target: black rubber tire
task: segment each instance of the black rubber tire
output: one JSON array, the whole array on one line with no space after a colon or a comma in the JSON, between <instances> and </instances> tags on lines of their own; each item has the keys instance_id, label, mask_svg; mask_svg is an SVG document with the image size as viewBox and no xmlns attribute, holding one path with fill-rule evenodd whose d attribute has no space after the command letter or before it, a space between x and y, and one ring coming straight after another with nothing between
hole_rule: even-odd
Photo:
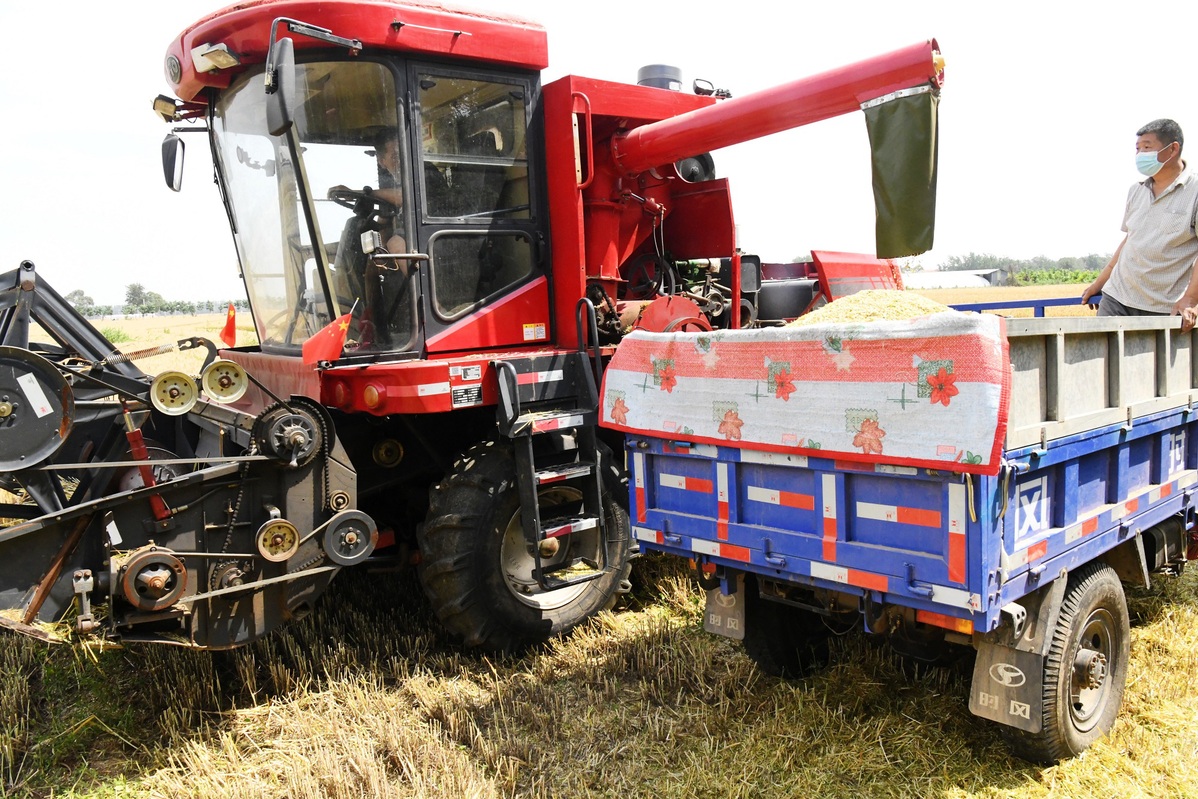
<instances>
[{"instance_id":1,"label":"black rubber tire","mask_svg":"<svg viewBox=\"0 0 1198 799\"><path fill-rule=\"evenodd\" d=\"M503 541L512 523L519 524L520 503L515 479L516 465L511 445L491 440L472 447L454 463L453 472L430 490L430 508L425 522L417 532L422 554L418 574L423 588L439 621L451 636L466 647L501 653L518 652L564 633L595 614L612 606L620 594L629 591L630 524L628 514L614 498L620 482L610 451L601 444L608 563L617 567L610 573L574 588L557 589L578 594L562 606L542 608L517 598L502 569ZM555 591L538 595L550 599Z\"/></svg>"},{"instance_id":2,"label":"black rubber tire","mask_svg":"<svg viewBox=\"0 0 1198 799\"><path fill-rule=\"evenodd\" d=\"M743 641L746 652L762 671L773 676L789 679L796 679L825 667L829 660L828 640L830 632L819 616L814 612L761 598L755 581L750 574L745 581L745 635Z\"/></svg>"},{"instance_id":3,"label":"black rubber tire","mask_svg":"<svg viewBox=\"0 0 1198 799\"><path fill-rule=\"evenodd\" d=\"M1080 754L1112 727L1120 709L1128 668L1130 644L1129 612L1121 582L1113 569L1102 562L1085 565L1070 577L1044 667L1042 731L1034 734L1004 726L1004 733L1013 751L1022 758L1035 763L1049 765ZM1083 642L1106 657L1105 674L1098 687L1082 689L1075 665Z\"/></svg>"}]
</instances>

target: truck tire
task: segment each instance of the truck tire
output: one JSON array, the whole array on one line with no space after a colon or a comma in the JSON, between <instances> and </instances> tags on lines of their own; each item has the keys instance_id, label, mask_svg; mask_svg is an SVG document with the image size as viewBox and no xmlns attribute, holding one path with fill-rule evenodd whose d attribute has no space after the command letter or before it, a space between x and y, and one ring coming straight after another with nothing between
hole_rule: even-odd
<instances>
[{"instance_id":1,"label":"truck tire","mask_svg":"<svg viewBox=\"0 0 1198 799\"><path fill-rule=\"evenodd\" d=\"M796 679L825 666L829 659L828 643L829 631L820 618L813 612L760 598L756 580L749 574L745 582L745 632L743 642L747 654L765 674L788 679Z\"/></svg>"},{"instance_id":2,"label":"truck tire","mask_svg":"<svg viewBox=\"0 0 1198 799\"><path fill-rule=\"evenodd\" d=\"M603 502L607 540L605 545L596 529L558 538L562 545L556 560L579 557L596 558L599 546L606 546L606 562L614 567L610 573L578 585L545 592L532 578L533 558L524 544L514 455L510 445L494 440L474 445L455 462L452 473L431 488L429 513L417 534L421 548L419 579L438 619L453 638L465 646L492 652L516 652L564 633L591 616L609 607L629 588L630 518L613 496L619 489L619 472L608 448L601 444L601 467L604 477ZM553 505L578 501L582 494L574 487L558 485L539 488L543 518Z\"/></svg>"},{"instance_id":3,"label":"truck tire","mask_svg":"<svg viewBox=\"0 0 1198 799\"><path fill-rule=\"evenodd\" d=\"M1023 759L1042 764L1052 764L1081 753L1112 727L1121 706L1129 660L1130 634L1129 614L1121 582L1112 568L1104 563L1091 563L1070 576L1048 654L1045 658L1042 688L1043 708L1041 733L1030 733L1004 726L1011 748Z\"/></svg>"}]
</instances>

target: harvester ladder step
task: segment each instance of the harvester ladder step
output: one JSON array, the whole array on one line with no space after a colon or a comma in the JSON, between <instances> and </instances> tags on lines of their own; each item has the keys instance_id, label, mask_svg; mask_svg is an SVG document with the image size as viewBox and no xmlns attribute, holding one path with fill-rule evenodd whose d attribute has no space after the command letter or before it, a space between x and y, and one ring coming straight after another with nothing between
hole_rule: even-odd
<instances>
[{"instance_id":1,"label":"harvester ladder step","mask_svg":"<svg viewBox=\"0 0 1198 799\"><path fill-rule=\"evenodd\" d=\"M600 521L597 516L577 515L565 516L544 520L541 527L541 533L544 538L552 538L571 534L585 530L598 528Z\"/></svg>"},{"instance_id":2,"label":"harvester ladder step","mask_svg":"<svg viewBox=\"0 0 1198 799\"><path fill-rule=\"evenodd\" d=\"M602 499L602 481L598 437L599 401L594 372L586 351L558 352L493 362L499 388L498 429L512 441L516 463L516 480L521 502L522 531L534 563L533 576L545 591L586 582L610 572L612 568L606 561L607 542ZM554 517L542 519L541 494L542 486L560 500L562 487L573 487L580 498L576 501L556 502L550 511Z\"/></svg>"},{"instance_id":3,"label":"harvester ladder step","mask_svg":"<svg viewBox=\"0 0 1198 799\"><path fill-rule=\"evenodd\" d=\"M535 475L537 485L542 485L565 481L591 474L596 465L592 462L586 461L580 461L575 463L538 470Z\"/></svg>"},{"instance_id":4,"label":"harvester ladder step","mask_svg":"<svg viewBox=\"0 0 1198 799\"><path fill-rule=\"evenodd\" d=\"M522 414L516 418L512 425L511 436L540 434L595 424L598 413L571 409L564 410L542 410Z\"/></svg>"},{"instance_id":5,"label":"harvester ladder step","mask_svg":"<svg viewBox=\"0 0 1198 799\"><path fill-rule=\"evenodd\" d=\"M551 590L573 586L599 578L610 571L610 568L601 568L598 563L584 558L578 558L568 564L544 571L543 580L547 588Z\"/></svg>"}]
</instances>

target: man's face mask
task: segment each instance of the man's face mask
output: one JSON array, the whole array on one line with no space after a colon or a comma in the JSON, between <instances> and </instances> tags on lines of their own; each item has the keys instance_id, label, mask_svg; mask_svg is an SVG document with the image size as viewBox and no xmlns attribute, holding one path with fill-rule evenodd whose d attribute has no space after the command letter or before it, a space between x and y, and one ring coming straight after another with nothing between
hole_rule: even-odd
<instances>
[{"instance_id":1,"label":"man's face mask","mask_svg":"<svg viewBox=\"0 0 1198 799\"><path fill-rule=\"evenodd\" d=\"M1137 152L1136 157L1136 166L1138 171L1147 177L1151 177L1158 173L1163 166L1172 158L1168 159L1164 162L1158 161L1158 155L1160 151L1153 151L1151 152Z\"/></svg>"}]
</instances>

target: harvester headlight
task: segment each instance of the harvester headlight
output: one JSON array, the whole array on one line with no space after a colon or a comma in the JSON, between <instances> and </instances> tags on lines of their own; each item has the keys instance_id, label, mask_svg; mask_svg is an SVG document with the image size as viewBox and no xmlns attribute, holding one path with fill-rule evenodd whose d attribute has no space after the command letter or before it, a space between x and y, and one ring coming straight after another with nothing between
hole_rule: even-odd
<instances>
[{"instance_id":1,"label":"harvester headlight","mask_svg":"<svg viewBox=\"0 0 1198 799\"><path fill-rule=\"evenodd\" d=\"M226 69L238 66L240 62L238 56L229 50L227 45L223 43L217 44L204 44L192 49L192 59L193 65L197 72L207 72L217 69Z\"/></svg>"}]
</instances>

